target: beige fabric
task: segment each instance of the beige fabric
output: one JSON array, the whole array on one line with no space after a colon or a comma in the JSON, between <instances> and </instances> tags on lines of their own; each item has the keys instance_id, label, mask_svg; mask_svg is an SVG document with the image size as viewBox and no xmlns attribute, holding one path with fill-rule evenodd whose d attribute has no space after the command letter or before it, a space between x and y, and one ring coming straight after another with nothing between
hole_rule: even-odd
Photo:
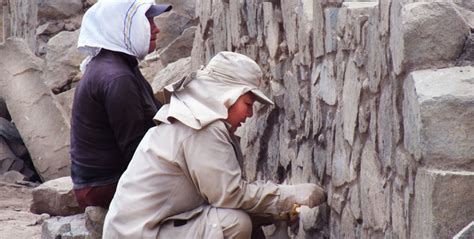
<instances>
[{"instance_id":1,"label":"beige fabric","mask_svg":"<svg viewBox=\"0 0 474 239\"><path fill-rule=\"evenodd\" d=\"M175 226L173 220L168 220L161 225L157 238L160 239L175 238L184 239L207 238L220 238L245 239L251 238L252 226L251 220L248 214L242 210L218 208L207 205L204 209L202 213L188 221L183 225L179 226Z\"/></svg>"},{"instance_id":2,"label":"beige fabric","mask_svg":"<svg viewBox=\"0 0 474 239\"><path fill-rule=\"evenodd\" d=\"M155 117L155 121L169 123L170 119L174 118L195 129L200 129L216 120L227 118L227 109L236 101L238 97L250 91L256 95L259 102L266 104L273 104L273 102L260 91L262 76L261 69L255 61L244 55L232 52L220 52L210 60L209 64L203 69L191 74L187 77L164 88L170 95L170 103L161 108Z\"/></svg>"},{"instance_id":3,"label":"beige fabric","mask_svg":"<svg viewBox=\"0 0 474 239\"><path fill-rule=\"evenodd\" d=\"M290 209L294 203L306 204L308 202L293 200L293 195L286 193L276 184L259 182L248 183L241 178L241 169L239 165L235 150L240 151L240 147L233 139L229 133L223 121L216 121L201 130L195 130L179 122L172 124L162 124L149 130L138 147L130 164L118 183L117 190L105 220L103 238L155 238L161 224L167 219L190 219L201 214L208 203L214 207L242 209L250 213L269 213L276 214ZM211 217L200 223L210 223L217 220Z\"/></svg>"}]
</instances>

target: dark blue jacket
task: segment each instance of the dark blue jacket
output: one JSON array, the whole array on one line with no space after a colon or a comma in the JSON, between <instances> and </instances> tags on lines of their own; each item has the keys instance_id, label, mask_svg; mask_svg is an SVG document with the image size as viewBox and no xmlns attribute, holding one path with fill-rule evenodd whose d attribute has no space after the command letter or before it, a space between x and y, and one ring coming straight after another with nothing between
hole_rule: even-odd
<instances>
[{"instance_id":1,"label":"dark blue jacket","mask_svg":"<svg viewBox=\"0 0 474 239\"><path fill-rule=\"evenodd\" d=\"M75 91L71 120L71 176L74 183L74 188L78 189L88 186L98 186L116 183L128 165L140 141L148 129L154 126L152 119L161 106L158 101L154 98L151 86L144 78L138 68L138 63L135 57L126 54L103 49L88 65L84 74Z\"/></svg>"}]
</instances>

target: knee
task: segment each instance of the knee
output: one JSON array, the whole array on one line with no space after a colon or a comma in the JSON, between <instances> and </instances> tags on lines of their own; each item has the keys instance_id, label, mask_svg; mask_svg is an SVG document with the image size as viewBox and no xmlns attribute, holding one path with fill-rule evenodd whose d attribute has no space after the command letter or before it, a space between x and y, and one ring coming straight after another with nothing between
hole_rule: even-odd
<instances>
[{"instance_id":1,"label":"knee","mask_svg":"<svg viewBox=\"0 0 474 239\"><path fill-rule=\"evenodd\" d=\"M246 212L242 210L228 209L218 209L218 213L221 225L223 229L225 236L229 236L231 238L250 238L252 231L252 224L250 216Z\"/></svg>"}]
</instances>

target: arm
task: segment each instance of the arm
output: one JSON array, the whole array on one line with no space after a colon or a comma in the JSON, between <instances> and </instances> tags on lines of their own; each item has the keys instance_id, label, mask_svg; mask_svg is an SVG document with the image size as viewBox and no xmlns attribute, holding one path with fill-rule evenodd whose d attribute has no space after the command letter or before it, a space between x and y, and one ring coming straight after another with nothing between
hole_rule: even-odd
<instances>
[{"instance_id":1,"label":"arm","mask_svg":"<svg viewBox=\"0 0 474 239\"><path fill-rule=\"evenodd\" d=\"M235 208L240 208L245 210L250 213L266 213L277 214L283 211L287 211L291 209L294 203L302 204L306 205L315 203L309 201L309 197L297 197L294 192L299 185L292 186L258 182L249 183L242 179L240 167L224 126L218 128L216 123L202 130L201 130L188 139L183 144L183 148L186 161L191 178L198 189L207 202L216 207Z\"/></svg>"},{"instance_id":2,"label":"arm","mask_svg":"<svg viewBox=\"0 0 474 239\"><path fill-rule=\"evenodd\" d=\"M131 76L124 76L111 80L106 88L105 95L104 106L107 113L109 122L117 143L125 161L125 165L128 165L139 143L146 132L144 115L144 111L141 100L141 94L143 94Z\"/></svg>"}]
</instances>

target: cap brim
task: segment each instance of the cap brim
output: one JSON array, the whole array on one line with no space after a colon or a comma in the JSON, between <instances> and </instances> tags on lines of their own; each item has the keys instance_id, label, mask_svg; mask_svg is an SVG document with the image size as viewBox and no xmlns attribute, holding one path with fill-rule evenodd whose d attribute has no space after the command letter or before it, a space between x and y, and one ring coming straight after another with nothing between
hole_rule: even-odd
<instances>
[{"instance_id":1,"label":"cap brim","mask_svg":"<svg viewBox=\"0 0 474 239\"><path fill-rule=\"evenodd\" d=\"M148 17L155 17L163 13L171 10L172 9L172 5L166 4L154 4L156 5L151 5L150 7L145 14L147 18Z\"/></svg>"},{"instance_id":2,"label":"cap brim","mask_svg":"<svg viewBox=\"0 0 474 239\"><path fill-rule=\"evenodd\" d=\"M273 101L272 101L259 90L257 89L252 90L251 91L256 97L256 101L257 101L263 104L268 105L274 105Z\"/></svg>"}]
</instances>

